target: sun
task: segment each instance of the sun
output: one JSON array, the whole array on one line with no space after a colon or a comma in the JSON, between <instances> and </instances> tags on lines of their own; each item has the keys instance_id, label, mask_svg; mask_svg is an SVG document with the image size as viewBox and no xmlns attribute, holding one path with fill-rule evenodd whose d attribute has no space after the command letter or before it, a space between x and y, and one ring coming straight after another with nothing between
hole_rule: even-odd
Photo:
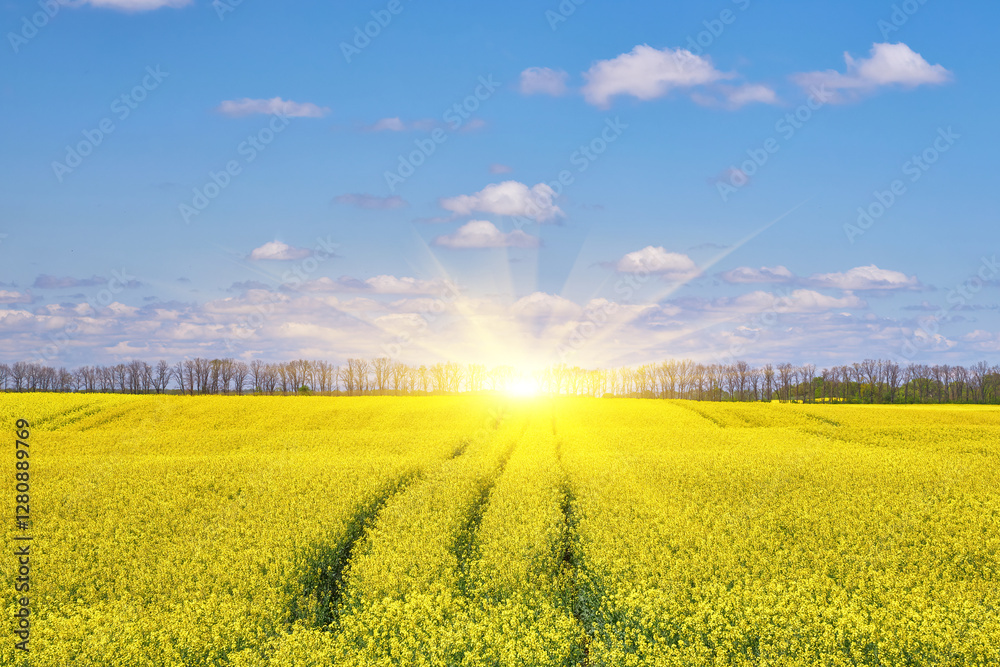
<instances>
[{"instance_id":1,"label":"sun","mask_svg":"<svg viewBox=\"0 0 1000 667\"><path fill-rule=\"evenodd\" d=\"M541 392L537 382L532 378L522 377L513 379L506 387L506 393L512 396L525 398L528 397L535 397Z\"/></svg>"}]
</instances>

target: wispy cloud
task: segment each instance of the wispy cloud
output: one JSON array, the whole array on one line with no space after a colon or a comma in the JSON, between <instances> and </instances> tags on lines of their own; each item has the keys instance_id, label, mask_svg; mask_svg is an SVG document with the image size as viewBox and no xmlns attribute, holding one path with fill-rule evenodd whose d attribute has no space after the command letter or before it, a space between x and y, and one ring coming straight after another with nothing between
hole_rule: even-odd
<instances>
[{"instance_id":1,"label":"wispy cloud","mask_svg":"<svg viewBox=\"0 0 1000 667\"><path fill-rule=\"evenodd\" d=\"M907 289L914 290L922 287L918 279L914 276L908 276L901 272L881 269L874 265L853 268L841 273L815 274L808 279L809 283L817 286L848 290L890 290Z\"/></svg>"},{"instance_id":2,"label":"wispy cloud","mask_svg":"<svg viewBox=\"0 0 1000 667\"><path fill-rule=\"evenodd\" d=\"M129 12L137 12L154 10L166 7L173 8L180 8L192 4L193 0L83 0L74 6L89 5L94 7L114 9Z\"/></svg>"},{"instance_id":3,"label":"wispy cloud","mask_svg":"<svg viewBox=\"0 0 1000 667\"><path fill-rule=\"evenodd\" d=\"M0 289L0 304L8 305L17 304L29 304L33 302L33 298L30 293Z\"/></svg>"},{"instance_id":4,"label":"wispy cloud","mask_svg":"<svg viewBox=\"0 0 1000 667\"><path fill-rule=\"evenodd\" d=\"M96 275L89 278L59 277L46 274L38 275L32 287L40 289L62 289L99 286L107 283L107 279Z\"/></svg>"},{"instance_id":5,"label":"wispy cloud","mask_svg":"<svg viewBox=\"0 0 1000 667\"><path fill-rule=\"evenodd\" d=\"M249 255L249 259L255 261L293 261L303 259L312 255L312 251L308 249L294 247L279 241L271 241L253 250Z\"/></svg>"},{"instance_id":6,"label":"wispy cloud","mask_svg":"<svg viewBox=\"0 0 1000 667\"><path fill-rule=\"evenodd\" d=\"M278 96L270 99L257 99L245 98L238 100L230 100L224 101L215 109L221 114L232 117L240 117L258 114L279 114L289 117L302 117L317 118L327 115L331 110L326 107L321 107L312 103L299 103L289 100L284 100Z\"/></svg>"},{"instance_id":7,"label":"wispy cloud","mask_svg":"<svg viewBox=\"0 0 1000 667\"><path fill-rule=\"evenodd\" d=\"M307 292L360 292L381 295L430 295L439 294L450 288L450 283L440 280L423 280L411 277L400 277L382 274L362 280L347 276L343 276L336 280L324 277L304 283L300 289Z\"/></svg>"},{"instance_id":8,"label":"wispy cloud","mask_svg":"<svg viewBox=\"0 0 1000 667\"><path fill-rule=\"evenodd\" d=\"M409 203L400 196L381 196L359 193L350 193L337 196L333 201L339 204L353 206L364 209L381 210L397 209L407 207Z\"/></svg>"},{"instance_id":9,"label":"wispy cloud","mask_svg":"<svg viewBox=\"0 0 1000 667\"><path fill-rule=\"evenodd\" d=\"M394 132L417 131L428 131L433 129L438 125L437 121L430 119L424 119L413 121L405 121L398 117L389 117L380 119L370 126L365 126L363 129L370 132Z\"/></svg>"},{"instance_id":10,"label":"wispy cloud","mask_svg":"<svg viewBox=\"0 0 1000 667\"><path fill-rule=\"evenodd\" d=\"M693 91L690 98L698 104L708 107L718 107L733 110L739 109L746 105L755 103L776 105L780 101L775 91L768 86L760 84L745 84L736 86L720 84L705 92Z\"/></svg>"},{"instance_id":11,"label":"wispy cloud","mask_svg":"<svg viewBox=\"0 0 1000 667\"><path fill-rule=\"evenodd\" d=\"M733 284L772 283L786 283L795 280L794 274L784 266L779 265L774 267L762 267L758 269L747 267L741 267L728 271L719 274L719 278L728 283Z\"/></svg>"},{"instance_id":12,"label":"wispy cloud","mask_svg":"<svg viewBox=\"0 0 1000 667\"><path fill-rule=\"evenodd\" d=\"M526 95L541 94L553 96L562 96L568 91L567 84L568 72L544 67L530 67L521 72L519 86L520 92Z\"/></svg>"}]
</instances>

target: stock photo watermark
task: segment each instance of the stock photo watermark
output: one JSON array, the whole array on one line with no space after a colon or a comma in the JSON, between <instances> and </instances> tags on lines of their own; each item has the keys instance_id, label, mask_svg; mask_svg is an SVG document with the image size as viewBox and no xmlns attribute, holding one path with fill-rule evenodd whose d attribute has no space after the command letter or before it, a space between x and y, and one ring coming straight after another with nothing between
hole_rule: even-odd
<instances>
[{"instance_id":1,"label":"stock photo watermark","mask_svg":"<svg viewBox=\"0 0 1000 667\"><path fill-rule=\"evenodd\" d=\"M649 271L644 269L637 272L625 274L618 279L613 288L616 295L620 297L621 301L605 300L597 309L589 309L584 312L584 321L577 323L570 333L557 346L556 351L561 363L565 364L605 327L610 323L613 317L619 313L623 306L631 305L635 297L649 282L653 274Z\"/></svg>"},{"instance_id":2,"label":"stock photo watermark","mask_svg":"<svg viewBox=\"0 0 1000 667\"><path fill-rule=\"evenodd\" d=\"M382 345L382 351L385 356L393 359L398 358L401 352L415 343L415 336L429 332L431 325L447 312L448 306L455 302L461 295L459 288L450 281L446 281L435 299L431 301L428 310L419 312L420 323L412 333L408 332L397 334L394 342Z\"/></svg>"},{"instance_id":3,"label":"stock photo watermark","mask_svg":"<svg viewBox=\"0 0 1000 667\"><path fill-rule=\"evenodd\" d=\"M370 11L372 19L361 26L355 26L353 36L350 42L342 41L339 46L342 54L348 64L372 44L393 21L395 17L402 13L405 8L402 0L389 0L384 8Z\"/></svg>"},{"instance_id":4,"label":"stock photo watermark","mask_svg":"<svg viewBox=\"0 0 1000 667\"><path fill-rule=\"evenodd\" d=\"M502 84L494 80L493 75L479 76L478 83L472 93L447 108L441 117L447 128L438 127L434 129L424 138L414 140L415 149L405 154L398 155L396 170L384 171L384 179L391 193L395 193L398 186L404 183L435 154L440 146L448 141L450 134L460 130L485 101L489 100Z\"/></svg>"},{"instance_id":5,"label":"stock photo watermark","mask_svg":"<svg viewBox=\"0 0 1000 667\"><path fill-rule=\"evenodd\" d=\"M768 138L758 147L747 149L747 159L738 165L734 165L727 169L724 177L716 182L716 189L723 202L728 202L731 196L747 185L752 177L756 174L781 150L783 141L788 142L800 132L830 100L832 95L823 86L811 90L806 102L800 105L793 111L788 113L774 124L775 135Z\"/></svg>"},{"instance_id":6,"label":"stock photo watermark","mask_svg":"<svg viewBox=\"0 0 1000 667\"><path fill-rule=\"evenodd\" d=\"M603 127L591 140L580 145L568 158L569 163L575 167L576 174L581 174L585 172L606 153L610 146L622 136L629 125L621 121L620 116L613 118L606 118ZM554 198L560 197L568 187L573 185L577 178L573 170L563 169L557 174L556 178L546 183L552 189ZM528 225L541 213L538 202L532 198L525 209L526 216L512 216L512 222L515 229L519 230Z\"/></svg>"},{"instance_id":7,"label":"stock photo watermark","mask_svg":"<svg viewBox=\"0 0 1000 667\"><path fill-rule=\"evenodd\" d=\"M7 35L8 40L14 53L18 54L21 48L38 35L40 30L46 27L53 18L58 15L63 7L73 7L71 0L39 0L38 4L39 10L30 15L26 15L22 17L20 28L17 32L10 31Z\"/></svg>"},{"instance_id":8,"label":"stock photo watermark","mask_svg":"<svg viewBox=\"0 0 1000 667\"><path fill-rule=\"evenodd\" d=\"M906 25L912 17L918 13L923 6L927 4L928 0L904 0L903 2L892 5L890 14L887 18L878 20L877 26L884 40L888 40L892 33L899 31L902 27Z\"/></svg>"},{"instance_id":9,"label":"stock photo watermark","mask_svg":"<svg viewBox=\"0 0 1000 667\"><path fill-rule=\"evenodd\" d=\"M750 346L758 343L764 333L775 328L779 324L781 312L787 312L787 308L791 306L794 289L790 287L779 287L774 290L774 301L768 308L755 313L745 322L730 332L733 338L741 332L749 332L742 342L733 342L725 352L713 354L714 361L724 365L736 363L741 356L745 354Z\"/></svg>"},{"instance_id":10,"label":"stock photo watermark","mask_svg":"<svg viewBox=\"0 0 1000 667\"><path fill-rule=\"evenodd\" d=\"M213 0L211 4L217 15L220 21L224 21L227 15L235 11L242 4L244 0Z\"/></svg>"},{"instance_id":11,"label":"stock photo watermark","mask_svg":"<svg viewBox=\"0 0 1000 667\"><path fill-rule=\"evenodd\" d=\"M701 56L721 37L728 27L735 24L740 14L727 7L719 13L717 17L711 19L707 19L702 22L704 29L693 35L689 35L684 47L694 55ZM752 0L731 0L741 13L750 8Z\"/></svg>"},{"instance_id":12,"label":"stock photo watermark","mask_svg":"<svg viewBox=\"0 0 1000 667\"><path fill-rule=\"evenodd\" d=\"M937 137L922 151L914 155L901 166L901 173L905 178L894 179L885 190L874 190L871 202L857 209L858 217L854 223L844 223L843 230L849 243L853 245L858 237L862 236L869 230L897 203L909 192L909 186L916 183L940 160L941 156L951 150L961 137L951 126L938 129Z\"/></svg>"},{"instance_id":13,"label":"stock photo watermark","mask_svg":"<svg viewBox=\"0 0 1000 667\"><path fill-rule=\"evenodd\" d=\"M272 116L268 124L241 142L236 148L237 158L229 159L219 171L209 171L207 180L200 186L195 187L190 202L183 202L178 205L178 211L185 224L190 224L192 220L206 210L211 203L222 194L243 171L244 167L255 161L290 123L289 117L279 112Z\"/></svg>"},{"instance_id":14,"label":"stock photo watermark","mask_svg":"<svg viewBox=\"0 0 1000 667\"><path fill-rule=\"evenodd\" d=\"M139 286L136 276L129 274L126 269L111 271L112 276L101 290L92 298L88 298L85 302L95 314L114 303L115 297L128 288ZM76 319L67 322L58 332L46 334L47 343L36 351L36 359L39 363L51 361L59 356L67 345L71 343L80 334L81 326Z\"/></svg>"},{"instance_id":15,"label":"stock photo watermark","mask_svg":"<svg viewBox=\"0 0 1000 667\"><path fill-rule=\"evenodd\" d=\"M935 345L939 340L942 321L951 313L971 305L975 298L988 284L1000 278L1000 265L995 254L990 257L985 256L981 257L980 264L970 277L949 290L946 300L949 306L939 306L932 314L917 319L917 327L913 334L905 339L900 348L900 356L906 360L911 360L922 351Z\"/></svg>"},{"instance_id":16,"label":"stock photo watermark","mask_svg":"<svg viewBox=\"0 0 1000 667\"><path fill-rule=\"evenodd\" d=\"M83 139L74 144L66 146L63 161L53 161L51 165L54 174L59 183L62 183L65 177L83 164L84 160L94 152L117 128L116 121L123 122L147 99L150 93L156 90L169 75L157 66L146 67L146 74L138 84L112 101L109 108L113 116L108 116L99 121L94 128L82 130Z\"/></svg>"},{"instance_id":17,"label":"stock photo watermark","mask_svg":"<svg viewBox=\"0 0 1000 667\"><path fill-rule=\"evenodd\" d=\"M302 288L324 263L337 256L335 252L339 245L328 236L326 238L318 237L310 255L295 263L281 275L278 290L296 291ZM262 303L255 303L251 313L237 320L232 329L232 336L227 336L225 340L226 349L231 353L235 351L238 341L244 341L250 338L269 321L275 316L277 304L284 302L279 293L267 291L267 300Z\"/></svg>"}]
</instances>

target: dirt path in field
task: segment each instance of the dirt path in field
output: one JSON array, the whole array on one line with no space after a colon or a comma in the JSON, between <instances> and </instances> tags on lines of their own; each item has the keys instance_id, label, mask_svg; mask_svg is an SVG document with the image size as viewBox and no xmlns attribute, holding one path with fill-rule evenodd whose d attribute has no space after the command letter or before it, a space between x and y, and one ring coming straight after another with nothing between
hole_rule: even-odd
<instances>
[{"instance_id":1,"label":"dirt path in field","mask_svg":"<svg viewBox=\"0 0 1000 667\"><path fill-rule=\"evenodd\" d=\"M360 505L350 521L344 539L340 544L321 550L321 557L308 570L314 574L305 584L303 596L310 604L300 604L298 599L292 601L291 617L293 621L308 615L307 610L315 606L319 613L315 620L318 627L327 629L336 621L339 608L344 596L345 574L355 554L372 526L377 522L384 507L396 496L402 493L425 476L426 471L419 471L400 477L367 503ZM440 465L464 455L470 443L468 439L461 439L451 453Z\"/></svg>"},{"instance_id":2,"label":"dirt path in field","mask_svg":"<svg viewBox=\"0 0 1000 667\"><path fill-rule=\"evenodd\" d=\"M557 459L564 479L563 488L563 502L561 507L566 527L564 540L563 567L568 576L568 595L573 616L580 630L580 637L578 645L582 658L579 664L585 667L590 665L590 646L594 635L593 616L587 596L581 591L582 557L578 534L577 500L563 460L562 439L558 438L556 421L553 416L553 435L557 435L556 449Z\"/></svg>"}]
</instances>

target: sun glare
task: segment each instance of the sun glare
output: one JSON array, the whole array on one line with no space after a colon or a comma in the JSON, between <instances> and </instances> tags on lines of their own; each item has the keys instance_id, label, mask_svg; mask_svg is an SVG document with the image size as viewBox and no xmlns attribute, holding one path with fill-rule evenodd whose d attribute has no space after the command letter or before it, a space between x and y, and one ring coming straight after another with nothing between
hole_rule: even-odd
<instances>
[{"instance_id":1,"label":"sun glare","mask_svg":"<svg viewBox=\"0 0 1000 667\"><path fill-rule=\"evenodd\" d=\"M506 391L509 395L519 397L533 397L538 395L540 390L537 382L532 378L523 377L512 380L507 386Z\"/></svg>"}]
</instances>

